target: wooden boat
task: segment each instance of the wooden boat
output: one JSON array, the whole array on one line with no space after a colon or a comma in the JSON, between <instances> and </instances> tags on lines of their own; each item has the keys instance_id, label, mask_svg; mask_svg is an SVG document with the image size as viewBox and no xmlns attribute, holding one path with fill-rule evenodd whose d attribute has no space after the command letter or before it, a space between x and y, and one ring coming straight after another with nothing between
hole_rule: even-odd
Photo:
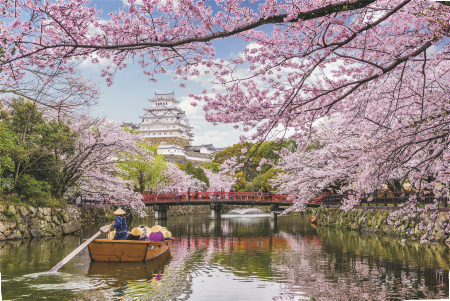
<instances>
[{"instance_id":1,"label":"wooden boat","mask_svg":"<svg viewBox=\"0 0 450 301\"><path fill-rule=\"evenodd\" d=\"M159 256L165 252L169 252L169 248L173 241L173 239L166 240L163 242L139 241L131 240L119 240L99 239L95 239L88 245L90 257L92 261L129 262L144 262Z\"/></svg>"}]
</instances>

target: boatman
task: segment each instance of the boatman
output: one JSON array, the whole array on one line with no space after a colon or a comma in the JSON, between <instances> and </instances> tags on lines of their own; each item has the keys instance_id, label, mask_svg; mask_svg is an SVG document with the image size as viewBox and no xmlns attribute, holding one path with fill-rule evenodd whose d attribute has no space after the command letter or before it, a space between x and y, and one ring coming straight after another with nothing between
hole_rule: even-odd
<instances>
[{"instance_id":1,"label":"boatman","mask_svg":"<svg viewBox=\"0 0 450 301\"><path fill-rule=\"evenodd\" d=\"M126 240L127 238L127 223L125 215L126 212L120 208L113 212L117 215L115 221L113 224L116 232L115 233L114 240Z\"/></svg>"}]
</instances>

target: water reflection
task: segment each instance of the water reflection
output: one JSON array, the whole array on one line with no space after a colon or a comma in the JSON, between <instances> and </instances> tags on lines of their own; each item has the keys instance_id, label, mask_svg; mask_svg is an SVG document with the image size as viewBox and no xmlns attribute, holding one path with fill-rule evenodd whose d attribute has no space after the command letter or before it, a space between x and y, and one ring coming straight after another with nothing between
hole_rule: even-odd
<instances>
[{"instance_id":1,"label":"water reflection","mask_svg":"<svg viewBox=\"0 0 450 301\"><path fill-rule=\"evenodd\" d=\"M2 291L4 299L27 300L31 298L53 300L135 300L139 299L182 300L221 300L238 299L285 300L308 298L332 300L448 298L449 249L443 244L423 245L417 242L403 242L397 238L312 226L307 215L280 216L277 222L268 218L230 218L219 220L210 220L208 216L193 215L188 217L170 218L164 223L176 238L169 254L147 263L117 263L91 262L86 249L54 275L41 275L74 249L86 238L97 232L100 225L86 227L81 236L70 236L0 243L0 270L2 274ZM153 219L131 221L131 227L141 224L154 224Z\"/></svg>"}]
</instances>

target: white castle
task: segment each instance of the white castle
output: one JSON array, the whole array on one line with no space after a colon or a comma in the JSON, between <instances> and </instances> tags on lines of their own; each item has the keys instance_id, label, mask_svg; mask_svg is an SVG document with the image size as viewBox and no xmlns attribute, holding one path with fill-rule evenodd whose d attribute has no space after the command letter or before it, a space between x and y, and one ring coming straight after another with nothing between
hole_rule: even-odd
<instances>
[{"instance_id":1,"label":"white castle","mask_svg":"<svg viewBox=\"0 0 450 301\"><path fill-rule=\"evenodd\" d=\"M140 116L141 120L140 124L125 123L124 126L128 126L137 129L138 133L149 143L159 145L157 150L158 154L168 156L172 155L179 158L184 157L184 159L191 161L208 162L212 161L215 154L224 148L215 148L212 144L208 144L199 146L192 146L194 134L184 111L178 107L179 101L176 100L174 93L158 94L156 92L154 98L148 100L154 105L149 108L143 108L146 112L144 116Z\"/></svg>"}]
</instances>

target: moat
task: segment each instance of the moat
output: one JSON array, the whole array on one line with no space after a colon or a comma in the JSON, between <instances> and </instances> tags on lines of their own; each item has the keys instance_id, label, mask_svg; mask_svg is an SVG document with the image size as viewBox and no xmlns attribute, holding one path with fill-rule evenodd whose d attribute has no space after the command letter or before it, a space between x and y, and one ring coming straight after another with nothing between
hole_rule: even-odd
<instances>
[{"instance_id":1,"label":"moat","mask_svg":"<svg viewBox=\"0 0 450 301\"><path fill-rule=\"evenodd\" d=\"M0 242L0 270L2 278L2 295L4 300L227 300L314 300L364 300L445 299L449 297L450 250L445 244L439 243L423 245L416 241L403 241L399 238L310 225L309 215L294 214L279 217L276 223L267 216L253 216L229 217L211 221L207 215L194 215L183 217L172 217L160 223L168 227L176 239L170 255L148 263L113 263L91 262L87 248L53 275L42 275L79 245L83 239L92 236L104 223L83 228L81 235ZM132 220L130 227L140 224L154 224L154 219Z\"/></svg>"}]
</instances>

